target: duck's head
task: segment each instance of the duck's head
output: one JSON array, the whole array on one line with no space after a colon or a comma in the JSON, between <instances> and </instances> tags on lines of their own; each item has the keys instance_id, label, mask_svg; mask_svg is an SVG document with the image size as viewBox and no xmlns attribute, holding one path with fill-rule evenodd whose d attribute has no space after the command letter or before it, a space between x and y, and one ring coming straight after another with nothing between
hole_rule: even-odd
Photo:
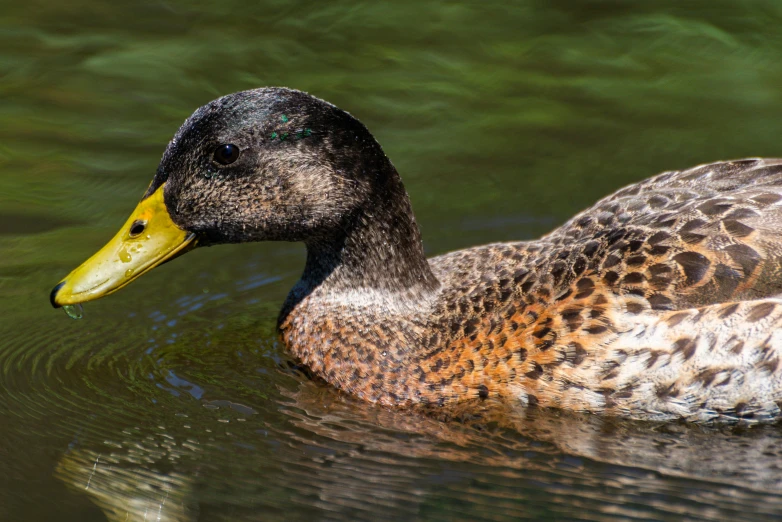
<instances>
[{"instance_id":1,"label":"duck's head","mask_svg":"<svg viewBox=\"0 0 782 522\"><path fill-rule=\"evenodd\" d=\"M363 208L370 208L402 185L376 140L359 121L337 107L299 91L279 88L266 88L228 95L199 108L181 127L168 145L152 182L131 216L109 243L60 282L51 293L51 303L56 307L93 300L118 290L152 268L181 254L195 246L267 240L312 241L335 234Z\"/></svg>"}]
</instances>

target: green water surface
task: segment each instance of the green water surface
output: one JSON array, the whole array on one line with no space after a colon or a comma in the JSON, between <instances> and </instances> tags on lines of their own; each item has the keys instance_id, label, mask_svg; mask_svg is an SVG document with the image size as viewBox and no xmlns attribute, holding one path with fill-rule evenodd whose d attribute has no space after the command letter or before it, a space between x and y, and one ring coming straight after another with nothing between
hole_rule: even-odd
<instances>
[{"instance_id":1,"label":"green water surface","mask_svg":"<svg viewBox=\"0 0 782 522\"><path fill-rule=\"evenodd\" d=\"M220 95L259 86L282 85L309 91L353 113L372 130L403 176L431 255L480 243L538 237L608 192L656 173L720 159L782 154L782 2L732 0L641 2L627 0L482 2L212 1L2 1L0 19L0 521L199 520L697 520L756 520L782 516L782 428L715 428L641 424L537 410L519 414L512 424L424 417L375 407L340 395L293 368L274 332L277 310L303 268L303 247L287 243L227 246L198 250L150 273L117 294L85 306L85 318L74 322L48 304L50 288L113 235L145 190L168 140L193 109Z\"/></svg>"}]
</instances>

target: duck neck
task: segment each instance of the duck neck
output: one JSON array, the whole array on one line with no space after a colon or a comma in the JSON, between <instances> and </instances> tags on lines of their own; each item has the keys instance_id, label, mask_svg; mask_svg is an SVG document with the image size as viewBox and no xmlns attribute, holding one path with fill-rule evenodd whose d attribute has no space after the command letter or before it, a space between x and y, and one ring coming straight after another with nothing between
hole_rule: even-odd
<instances>
[{"instance_id":1,"label":"duck neck","mask_svg":"<svg viewBox=\"0 0 782 522\"><path fill-rule=\"evenodd\" d=\"M395 299L419 299L439 289L439 283L426 260L419 230L412 212L409 198L395 171L390 188L371 202L347 217L331 233L313 238L306 242L307 250L307 259L302 281L304 288L331 296L350 294L375 295Z\"/></svg>"}]
</instances>

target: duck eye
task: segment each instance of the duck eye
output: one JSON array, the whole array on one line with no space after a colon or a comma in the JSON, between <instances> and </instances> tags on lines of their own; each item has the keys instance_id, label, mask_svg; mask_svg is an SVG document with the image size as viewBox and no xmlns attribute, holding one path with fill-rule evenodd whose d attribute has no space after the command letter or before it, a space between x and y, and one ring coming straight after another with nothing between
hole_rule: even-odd
<instances>
[{"instance_id":1,"label":"duck eye","mask_svg":"<svg viewBox=\"0 0 782 522\"><path fill-rule=\"evenodd\" d=\"M218 146L214 153L214 161L223 165L227 165L233 163L238 159L240 152L239 148L235 145L231 144L225 144Z\"/></svg>"}]
</instances>

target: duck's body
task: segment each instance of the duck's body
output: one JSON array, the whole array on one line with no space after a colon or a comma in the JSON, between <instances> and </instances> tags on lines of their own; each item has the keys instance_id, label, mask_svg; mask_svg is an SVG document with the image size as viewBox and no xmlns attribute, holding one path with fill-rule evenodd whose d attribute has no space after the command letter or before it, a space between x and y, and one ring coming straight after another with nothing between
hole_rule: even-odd
<instances>
[{"instance_id":1,"label":"duck's body","mask_svg":"<svg viewBox=\"0 0 782 522\"><path fill-rule=\"evenodd\" d=\"M184 245L196 238L206 244L274 239L301 240L307 244L308 256L304 274L285 303L278 326L289 351L329 383L367 400L398 406L437 405L490 398L576 410L626 415L640 418L706 420L717 418L770 419L781 415L782 381L779 359L782 349L782 301L774 298L782 292L782 160L748 160L707 165L684 171L666 173L616 192L538 241L485 245L426 260L408 198L395 169L363 125L339 109L297 91L270 89L233 94L201 108L185 123L169 147L144 201L163 200ZM74 293L81 267L55 289L51 298L58 305L95 298L126 284L122 281ZM155 264L176 254L180 246L155 259ZM214 150L213 165L199 164ZM242 143L234 151L226 143Z\"/></svg>"},{"instance_id":2,"label":"duck's body","mask_svg":"<svg viewBox=\"0 0 782 522\"><path fill-rule=\"evenodd\" d=\"M327 279L304 293L305 283L293 291L281 318L282 337L292 352L328 382L365 399L393 405L448 403L469 399L495 397L548 406L659 419L681 417L702 421L717 417L766 418L778 416L782 392L779 358L782 347L782 301L772 298L782 291L782 235L777 224L782 218L782 160L749 160L706 165L685 171L666 173L616 192L538 241L493 244L454 252L428 260L438 286L397 293L390 290L359 293L351 289L331 290Z\"/></svg>"}]
</instances>

